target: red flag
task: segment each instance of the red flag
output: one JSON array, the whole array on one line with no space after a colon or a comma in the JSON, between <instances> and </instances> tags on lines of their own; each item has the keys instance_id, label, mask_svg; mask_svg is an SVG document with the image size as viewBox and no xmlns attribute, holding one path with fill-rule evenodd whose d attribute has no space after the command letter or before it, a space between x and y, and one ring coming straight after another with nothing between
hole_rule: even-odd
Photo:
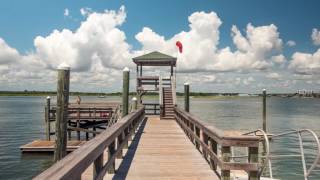
<instances>
[{"instance_id":1,"label":"red flag","mask_svg":"<svg viewBox=\"0 0 320 180\"><path fill-rule=\"evenodd\" d=\"M181 42L179 40L178 42L177 40L176 45L179 49L179 51L181 54L183 50L183 46Z\"/></svg>"}]
</instances>

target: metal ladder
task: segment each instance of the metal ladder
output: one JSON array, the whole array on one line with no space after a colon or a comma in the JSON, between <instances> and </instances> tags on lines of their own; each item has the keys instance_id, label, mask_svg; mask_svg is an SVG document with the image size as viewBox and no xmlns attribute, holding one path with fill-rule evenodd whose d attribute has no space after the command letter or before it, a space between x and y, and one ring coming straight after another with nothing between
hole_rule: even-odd
<instances>
[{"instance_id":1,"label":"metal ladder","mask_svg":"<svg viewBox=\"0 0 320 180\"><path fill-rule=\"evenodd\" d=\"M315 169L320 161L320 144L319 139L316 133L310 129L290 130L287 131L279 134L268 136L266 132L261 129L257 129L257 130L243 134L243 135L247 135L260 136L263 145L264 151L264 155L260 157L262 163L261 164L259 172L259 176L260 178L262 174L268 165L269 169L269 178L273 179L272 166L272 159L284 158L289 157L300 157L301 159L304 179L307 180L308 178ZM275 155L271 155L270 150L270 143L269 139L275 140L292 134L296 134L299 140L299 142L300 154L291 154ZM313 138L316 145L316 156L313 161L311 165L307 166L306 162L302 136L303 134L305 135L309 134ZM249 157L247 156L241 156L244 157Z\"/></svg>"}]
</instances>

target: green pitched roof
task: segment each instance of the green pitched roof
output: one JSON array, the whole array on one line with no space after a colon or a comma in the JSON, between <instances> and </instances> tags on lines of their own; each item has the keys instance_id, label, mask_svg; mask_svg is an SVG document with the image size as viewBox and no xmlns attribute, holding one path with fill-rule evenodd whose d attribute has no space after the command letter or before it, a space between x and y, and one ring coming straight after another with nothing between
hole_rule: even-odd
<instances>
[{"instance_id":1,"label":"green pitched roof","mask_svg":"<svg viewBox=\"0 0 320 180\"><path fill-rule=\"evenodd\" d=\"M155 51L144 55L133 58L133 61L137 64L144 65L157 66L161 66L174 65L175 67L176 62L176 58L159 52L157 51Z\"/></svg>"}]
</instances>

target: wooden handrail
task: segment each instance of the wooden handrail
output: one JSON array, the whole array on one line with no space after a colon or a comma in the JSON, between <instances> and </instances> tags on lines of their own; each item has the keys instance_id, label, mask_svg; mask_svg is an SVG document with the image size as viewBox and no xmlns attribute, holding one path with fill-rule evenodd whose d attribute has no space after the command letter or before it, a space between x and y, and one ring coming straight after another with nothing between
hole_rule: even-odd
<instances>
[{"instance_id":1,"label":"wooden handrail","mask_svg":"<svg viewBox=\"0 0 320 180\"><path fill-rule=\"evenodd\" d=\"M114 172L115 164L115 160L117 156L122 150L125 145L133 134L140 123L144 118L144 109L143 107L133 112L121 119L111 127L101 133L93 139L89 141L79 148L73 152L68 155L64 158L53 165L48 169L33 179L37 180L44 179L48 180L53 179L81 179L81 174L92 164L94 164L94 175L93 179L103 179L103 178L107 171ZM110 149L108 151L109 154L107 162L103 165L103 153L106 149ZM117 141L117 147L115 144Z\"/></svg>"},{"instance_id":2,"label":"wooden handrail","mask_svg":"<svg viewBox=\"0 0 320 180\"><path fill-rule=\"evenodd\" d=\"M224 132L213 126L206 124L196 117L190 113L183 110L177 107L174 108L176 120L181 127L185 132L189 138L195 145L198 150L202 153L204 158L208 161L213 169L216 170L216 167L219 166L221 170L221 179L228 179L230 176L230 170L243 170L248 172L250 178L259 176L258 175L259 166L258 161L258 148L261 138L256 136L242 135L237 136L233 135L228 135L224 133ZM248 162L231 162L231 147L247 147L249 153L248 158ZM221 158L218 154L218 144L221 148Z\"/></svg>"},{"instance_id":3,"label":"wooden handrail","mask_svg":"<svg viewBox=\"0 0 320 180\"><path fill-rule=\"evenodd\" d=\"M173 105L176 106L176 81L175 76L171 76L171 85L172 95Z\"/></svg>"}]
</instances>

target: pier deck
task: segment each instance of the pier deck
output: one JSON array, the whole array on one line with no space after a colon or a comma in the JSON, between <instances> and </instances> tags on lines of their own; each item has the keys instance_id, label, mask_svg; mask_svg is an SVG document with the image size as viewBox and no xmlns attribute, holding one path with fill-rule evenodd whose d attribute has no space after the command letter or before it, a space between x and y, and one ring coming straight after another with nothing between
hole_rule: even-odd
<instances>
[{"instance_id":1,"label":"pier deck","mask_svg":"<svg viewBox=\"0 0 320 180\"><path fill-rule=\"evenodd\" d=\"M183 179L211 179L209 180L219 179L217 175L211 170L209 165L198 151L186 136L183 131L179 126L175 120L160 120L159 116L149 116L145 122L143 122L123 159L116 161L117 170L116 174L106 174L105 179ZM86 170L82 176L82 179L92 179L92 166ZM105 154L104 161L107 161L107 156Z\"/></svg>"}]
</instances>

